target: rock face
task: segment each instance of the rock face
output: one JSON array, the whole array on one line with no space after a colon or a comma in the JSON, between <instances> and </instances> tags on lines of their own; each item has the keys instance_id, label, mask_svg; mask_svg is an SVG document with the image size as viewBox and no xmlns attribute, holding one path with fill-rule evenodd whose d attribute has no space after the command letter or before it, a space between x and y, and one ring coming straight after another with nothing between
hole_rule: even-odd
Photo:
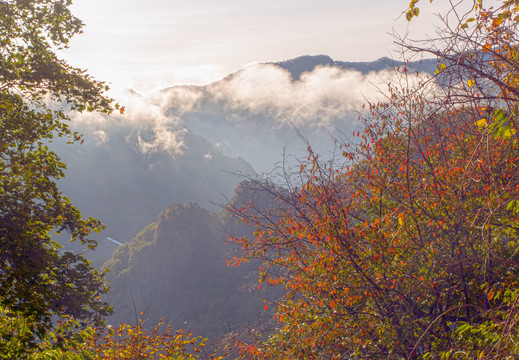
<instances>
[{"instance_id":1,"label":"rock face","mask_svg":"<svg viewBox=\"0 0 519 360\"><path fill-rule=\"evenodd\" d=\"M110 303L114 306L115 314L108 322L115 324L121 322L132 322L144 311L144 317L150 319L150 324L154 324L162 318L174 328L186 328L198 335L209 337L222 334L237 329L257 320L263 313L263 299L246 290L247 285L256 281L247 276L258 266L252 264L237 268L227 267L225 259L227 232L231 227L230 222L237 222L224 214L213 213L195 204L177 204L171 206L160 214L156 222L147 226L130 242L120 246L105 266L111 269L108 277L111 281Z\"/></svg>"}]
</instances>

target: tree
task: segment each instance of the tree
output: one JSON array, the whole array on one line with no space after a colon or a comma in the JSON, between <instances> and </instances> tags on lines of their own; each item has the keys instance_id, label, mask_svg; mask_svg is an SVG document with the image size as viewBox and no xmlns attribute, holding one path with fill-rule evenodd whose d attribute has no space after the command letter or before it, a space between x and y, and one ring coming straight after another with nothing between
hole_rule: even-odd
<instances>
[{"instance_id":1,"label":"tree","mask_svg":"<svg viewBox=\"0 0 519 360\"><path fill-rule=\"evenodd\" d=\"M324 163L309 149L309 157L296 169L283 169L284 191L264 181L256 184L277 197L269 210L254 205L234 210L239 218L255 227L254 238L237 237L232 240L241 245L244 255L234 259L236 264L256 258L265 261L260 273L260 286L284 286L286 293L276 305L277 328L254 343L242 344L242 357L258 359L298 358L317 359L504 359L518 357L519 285L517 281L519 265L518 231L519 195L517 120L519 85L517 46L518 1L502 1L499 9L485 9L479 1L470 13L459 15L454 7L455 27L444 17L446 27L438 41L424 43L402 43L406 48L419 53L434 53L440 62L435 77L419 78L417 86L410 85L417 77L400 68L402 84L390 83L388 102L368 105L367 112L361 114L365 130L353 133L357 142L338 142L339 157Z\"/></svg>"},{"instance_id":2,"label":"tree","mask_svg":"<svg viewBox=\"0 0 519 360\"><path fill-rule=\"evenodd\" d=\"M52 317L66 315L96 321L110 310L98 296L107 291L101 275L80 255L69 253L59 255L59 246L52 238L53 233L69 233L71 240L78 240L90 248L95 247L95 242L87 238L92 231L98 231L102 225L95 219L82 219L80 213L58 189L56 181L64 176L65 163L47 146L58 137L72 143L82 139L69 128L67 110L110 112L112 100L102 95L107 88L103 83L94 80L83 70L72 67L55 55L54 49L65 48L72 36L81 32L82 23L68 10L71 0L1 0L0 5L0 229L0 307L3 317L13 318L22 317L28 321L29 339L42 335L51 324Z\"/></svg>"}]
</instances>

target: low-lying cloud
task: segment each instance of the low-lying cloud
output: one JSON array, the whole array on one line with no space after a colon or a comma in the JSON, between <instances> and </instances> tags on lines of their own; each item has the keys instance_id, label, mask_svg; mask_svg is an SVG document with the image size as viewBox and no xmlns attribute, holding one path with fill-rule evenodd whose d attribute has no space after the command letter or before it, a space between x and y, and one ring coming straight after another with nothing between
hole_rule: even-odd
<instances>
[{"instance_id":1,"label":"low-lying cloud","mask_svg":"<svg viewBox=\"0 0 519 360\"><path fill-rule=\"evenodd\" d=\"M181 116L197 111L206 111L211 106L222 110L228 122L251 122L256 117L261 117L264 124L274 128L286 126L289 122L300 129L323 130L328 131L339 122L348 121L357 117L352 115L366 103L384 101L388 95L387 82L399 82L403 74L395 70L387 70L365 74L355 70L319 66L311 72L303 73L299 80L294 80L289 72L278 66L271 64L253 65L223 79L203 87L174 87L163 92L160 97L155 97L154 102L168 108L169 113ZM416 81L418 77L410 74L406 81Z\"/></svg>"},{"instance_id":2,"label":"low-lying cloud","mask_svg":"<svg viewBox=\"0 0 519 360\"><path fill-rule=\"evenodd\" d=\"M357 125L358 113L366 102L386 101L388 94L388 83L394 84L404 79L409 82L417 82L420 76L407 74L394 70L367 73L334 67L317 67L313 71L302 74L298 80L294 80L289 72L277 65L253 65L223 79L205 86L176 86L146 97L129 90L120 101L126 108L126 114L112 116L88 115L78 117L77 121L90 129L98 145L109 143L113 128L127 127L126 142L143 154L166 153L174 158L190 150L184 140L188 129L208 139L214 144L228 144L219 147L225 154L233 156L243 156L254 164L254 153L262 153L261 146L268 146L273 154L279 155L280 149L288 143L297 141L292 125L305 134L311 134L313 142L320 135L323 143L330 143L330 134L336 130L348 132Z\"/></svg>"},{"instance_id":3,"label":"low-lying cloud","mask_svg":"<svg viewBox=\"0 0 519 360\"><path fill-rule=\"evenodd\" d=\"M374 73L365 75L360 72L351 70L343 70L332 67L318 67L313 72L304 73L299 81L294 81L286 70L273 65L261 65L246 69L229 80L217 83L210 87L210 91L216 100L225 104L228 109L235 113L246 112L254 115L264 114L280 122L288 120L297 127L305 127L326 129L332 126L333 120L346 117L369 100L384 97L378 91L375 84L380 82L381 74Z\"/></svg>"},{"instance_id":4,"label":"low-lying cloud","mask_svg":"<svg viewBox=\"0 0 519 360\"><path fill-rule=\"evenodd\" d=\"M125 114L114 114L110 116L99 114L75 114L72 119L79 127L92 134L96 145L101 145L110 141L110 134L123 129L127 129L125 137L127 143L134 147L143 154L168 153L172 158L182 155L186 148L183 139L186 130L178 117L165 114L164 108L133 92L127 92L119 101L125 105Z\"/></svg>"}]
</instances>

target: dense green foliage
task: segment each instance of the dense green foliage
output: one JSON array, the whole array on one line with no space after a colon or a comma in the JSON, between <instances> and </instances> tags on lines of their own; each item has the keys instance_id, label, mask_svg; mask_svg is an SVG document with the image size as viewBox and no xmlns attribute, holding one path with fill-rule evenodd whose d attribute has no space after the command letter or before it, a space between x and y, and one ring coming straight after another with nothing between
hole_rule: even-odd
<instances>
[{"instance_id":1,"label":"dense green foliage","mask_svg":"<svg viewBox=\"0 0 519 360\"><path fill-rule=\"evenodd\" d=\"M235 263L259 258L265 262L261 270L260 286L282 286L287 291L282 301L274 303L278 325L274 331L242 346L242 358L267 359L291 358L324 359L502 359L518 357L519 291L519 248L518 244L519 182L518 172L519 150L518 128L519 70L517 35L519 2L505 0L498 9L483 9L480 2L469 14L457 14L458 26L445 29L442 37L425 49L418 44L401 44L414 51L434 53L440 64L435 77L418 80L405 69L401 69L402 87L394 82L389 85L390 95L386 103L369 104L364 120L365 130L352 134L359 141L339 143L337 159L323 163L313 151L298 169L284 169L285 192L264 184L279 200L269 213L254 204L236 210L236 215L256 229L253 238L242 237L235 239L245 252Z\"/></svg>"},{"instance_id":2,"label":"dense green foliage","mask_svg":"<svg viewBox=\"0 0 519 360\"><path fill-rule=\"evenodd\" d=\"M94 247L95 243L87 239L90 232L98 230L102 223L94 219L83 220L80 213L58 190L56 180L64 176L65 163L46 145L58 136L71 143L81 139L69 129L66 110L111 112L111 100L104 96L105 84L93 80L82 70L71 67L55 55L53 49L66 47L71 36L80 32L82 23L71 14L68 8L72 1L40 0L23 1L0 1L0 218L0 304L2 320L8 323L17 317L23 317L27 328L22 341L29 342L47 329L53 316L71 315L81 319L99 320L101 315L108 311L107 305L99 299L99 295L106 291L101 274L94 270L82 256L70 253L60 256L58 244L53 241L51 235L55 232L69 234L71 239L81 241L85 246ZM2 342L8 343L12 334L2 332Z\"/></svg>"}]
</instances>

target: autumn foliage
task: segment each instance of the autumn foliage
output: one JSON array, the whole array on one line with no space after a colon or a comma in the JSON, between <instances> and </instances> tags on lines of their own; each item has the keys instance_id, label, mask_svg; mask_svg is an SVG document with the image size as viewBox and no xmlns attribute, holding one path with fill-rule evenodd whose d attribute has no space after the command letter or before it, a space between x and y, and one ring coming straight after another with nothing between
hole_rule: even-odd
<instances>
[{"instance_id":1,"label":"autumn foliage","mask_svg":"<svg viewBox=\"0 0 519 360\"><path fill-rule=\"evenodd\" d=\"M309 157L296 169L283 169L283 189L266 182L255 183L274 198L268 211L253 204L235 211L236 217L256 228L253 238L240 237L232 239L243 248L243 256L234 259L236 264L253 259L261 259L259 286L283 286L286 294L275 304L276 328L256 341L242 344L242 358L267 359L502 359L518 357L519 286L518 279L519 150L517 127L519 84L519 58L516 32L519 19L519 1L503 1L498 9L485 9L479 1L469 14L458 14L457 27L447 28L442 38L426 47L403 43L410 51L435 53L439 61L438 72L432 77L420 77L399 69L402 86L391 82L387 102L369 105L361 114L364 129L353 133L352 141L338 141L336 158L322 162L309 146ZM407 85L419 78L417 86Z\"/></svg>"},{"instance_id":2,"label":"autumn foliage","mask_svg":"<svg viewBox=\"0 0 519 360\"><path fill-rule=\"evenodd\" d=\"M151 331L146 331L141 319L136 325L120 324L116 329L109 329L103 333L90 336L85 344L82 346L86 352L92 353L93 358L104 359L126 359L130 360L139 359L195 359L200 357L193 355L202 351L199 349L205 346L204 341L195 337L190 333L184 330L180 330L173 332L171 328L167 328L161 329L162 323L157 324Z\"/></svg>"},{"instance_id":3,"label":"autumn foliage","mask_svg":"<svg viewBox=\"0 0 519 360\"><path fill-rule=\"evenodd\" d=\"M206 340L192 335L189 331L181 330L173 331L171 327L167 326L162 322L149 329L145 321L139 319L135 325L121 324L115 327L94 328L90 327L85 328L76 320L72 318L65 321L59 322L53 331L49 332L38 346L37 351L33 351L29 356L29 360L67 359L72 360L99 360L103 359L118 360L145 360L160 359L183 360L206 359L223 359L223 357L212 354L206 349Z\"/></svg>"}]
</instances>

